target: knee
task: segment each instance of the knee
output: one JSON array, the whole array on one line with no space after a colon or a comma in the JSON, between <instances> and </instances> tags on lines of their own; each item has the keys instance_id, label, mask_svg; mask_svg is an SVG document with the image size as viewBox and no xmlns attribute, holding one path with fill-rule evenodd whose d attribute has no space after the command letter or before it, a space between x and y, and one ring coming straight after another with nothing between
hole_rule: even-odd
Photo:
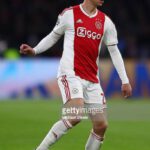
<instances>
[{"instance_id":1,"label":"knee","mask_svg":"<svg viewBox=\"0 0 150 150\"><path fill-rule=\"evenodd\" d=\"M72 119L70 120L69 121L73 127L74 126L75 126L81 122L81 119L74 119L76 120Z\"/></svg>"},{"instance_id":2,"label":"knee","mask_svg":"<svg viewBox=\"0 0 150 150\"><path fill-rule=\"evenodd\" d=\"M105 132L108 127L108 123L106 121L104 122L98 122L94 124L93 129L95 133Z\"/></svg>"}]
</instances>

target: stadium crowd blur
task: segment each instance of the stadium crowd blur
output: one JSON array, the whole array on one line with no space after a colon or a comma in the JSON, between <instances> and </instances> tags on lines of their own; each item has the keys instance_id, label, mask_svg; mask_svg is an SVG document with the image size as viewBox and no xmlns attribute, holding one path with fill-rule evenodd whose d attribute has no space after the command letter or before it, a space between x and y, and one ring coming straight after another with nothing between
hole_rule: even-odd
<instances>
[{"instance_id":1,"label":"stadium crowd blur","mask_svg":"<svg viewBox=\"0 0 150 150\"><path fill-rule=\"evenodd\" d=\"M0 57L3 58L7 55L9 51L15 50L18 55L19 47L21 43L27 43L31 45L31 46L35 46L39 41L51 31L56 23L58 14L65 8L82 2L82 0L0 0ZM127 58L147 59L150 58L150 12L149 14L150 6L150 0L115 0L111 1L109 0L105 0L105 5L99 9L103 10L112 19L115 24L118 31L119 43L119 47L123 56ZM62 53L62 39L51 50L39 55L41 57L60 57ZM108 57L108 52L104 46L101 53L102 57ZM20 57L25 57L24 55Z\"/></svg>"}]
</instances>

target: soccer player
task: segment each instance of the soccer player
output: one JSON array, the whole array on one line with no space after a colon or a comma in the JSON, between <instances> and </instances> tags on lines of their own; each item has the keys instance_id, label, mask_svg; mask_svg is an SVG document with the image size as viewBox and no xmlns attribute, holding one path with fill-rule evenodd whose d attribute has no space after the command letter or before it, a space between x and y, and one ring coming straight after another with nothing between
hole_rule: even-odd
<instances>
[{"instance_id":1,"label":"soccer player","mask_svg":"<svg viewBox=\"0 0 150 150\"><path fill-rule=\"evenodd\" d=\"M123 60L118 48L117 45L118 42L116 29L114 24L109 17L102 12L97 9L97 7L102 5L104 1L102 0L85 0L82 4L72 7L66 9L59 15L57 23L52 32L39 42L37 46L33 48L26 44L22 44L20 47L20 53L25 54L35 55L43 52L50 48L58 41L60 37L64 34L64 41L63 52L58 72L58 83L62 96L64 107L71 108L69 107L83 108L85 104L87 108L93 108L97 107L103 110L95 114L89 114L93 126L85 147L85 150L99 150L103 142L106 129L108 125L107 121L106 112L106 102L104 94L99 82L98 71L99 55L102 42L105 43L109 51L111 58L116 69L122 82L122 87L121 87L123 95L126 98L132 95L132 91L125 69ZM46 150L54 144L63 135L70 129L76 125L82 120L79 118L77 113L71 114L71 115L75 116L74 119L62 119L55 123L44 139L41 143L36 150Z\"/></svg>"}]
</instances>

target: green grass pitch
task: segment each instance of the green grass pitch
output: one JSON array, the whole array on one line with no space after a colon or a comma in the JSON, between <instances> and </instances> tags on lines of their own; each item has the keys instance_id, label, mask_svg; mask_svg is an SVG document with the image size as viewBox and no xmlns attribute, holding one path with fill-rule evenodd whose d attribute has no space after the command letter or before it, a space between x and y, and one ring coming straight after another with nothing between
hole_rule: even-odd
<instances>
[{"instance_id":1,"label":"green grass pitch","mask_svg":"<svg viewBox=\"0 0 150 150\"><path fill-rule=\"evenodd\" d=\"M60 118L61 110L61 101L55 100L50 101L46 100L41 101L41 100L18 100L14 101L0 101L0 150L33 150L41 141L48 131L52 125L56 121ZM102 150L150 150L150 102L147 98L147 100L112 100L108 101L108 109L109 127L106 134L106 138L102 148ZM84 150L84 146L88 137L91 126L90 121L85 120L74 128L50 149L52 150Z\"/></svg>"}]
</instances>

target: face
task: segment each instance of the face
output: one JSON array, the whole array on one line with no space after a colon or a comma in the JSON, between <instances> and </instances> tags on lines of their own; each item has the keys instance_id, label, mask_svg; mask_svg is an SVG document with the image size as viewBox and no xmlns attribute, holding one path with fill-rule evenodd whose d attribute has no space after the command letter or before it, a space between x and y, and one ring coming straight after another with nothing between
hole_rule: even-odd
<instances>
[{"instance_id":1,"label":"face","mask_svg":"<svg viewBox=\"0 0 150 150\"><path fill-rule=\"evenodd\" d=\"M104 2L104 0L89 0L96 6L102 6Z\"/></svg>"}]
</instances>

